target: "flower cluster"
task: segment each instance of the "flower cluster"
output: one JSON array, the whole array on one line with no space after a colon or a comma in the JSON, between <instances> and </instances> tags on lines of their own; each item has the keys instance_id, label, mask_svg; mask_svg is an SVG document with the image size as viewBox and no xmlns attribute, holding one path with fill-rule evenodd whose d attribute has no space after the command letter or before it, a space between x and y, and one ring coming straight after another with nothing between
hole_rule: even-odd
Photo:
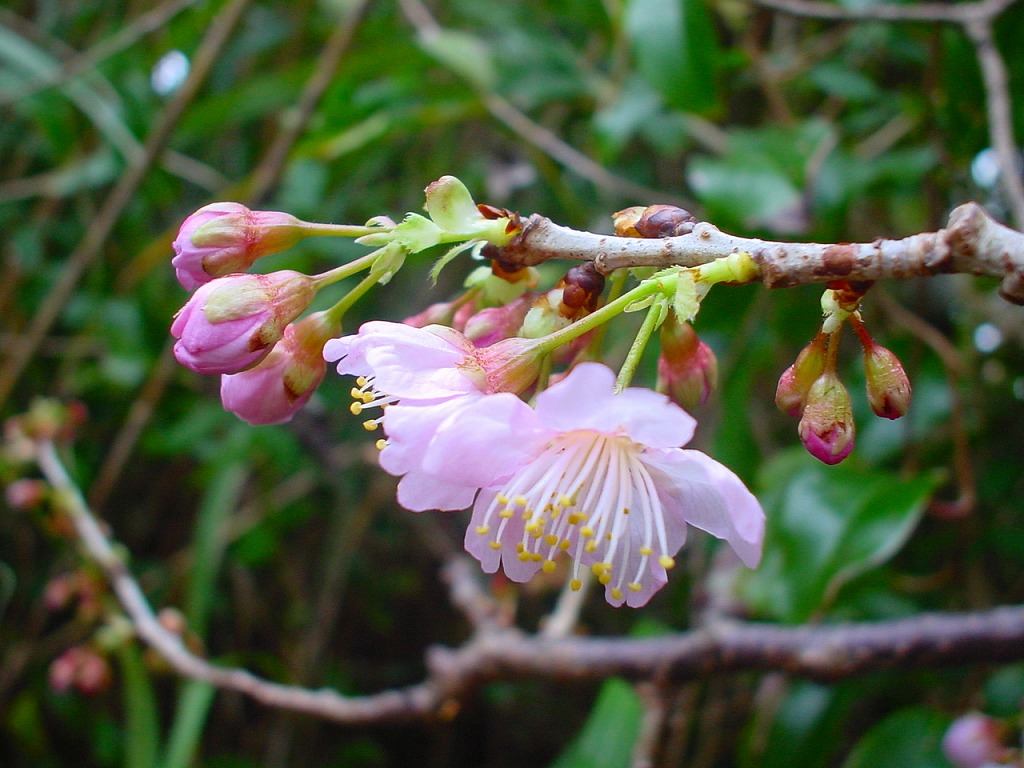
<instances>
[{"instance_id":1,"label":"flower cluster","mask_svg":"<svg viewBox=\"0 0 1024 768\"><path fill-rule=\"evenodd\" d=\"M765 522L759 503L736 475L706 455L687 448L697 423L683 408L703 404L716 382L717 362L690 325L710 287L718 282L745 282L756 277L756 264L742 252L696 268L668 268L642 279L636 287L601 303L606 279L591 262L572 268L551 288L541 288L538 270L494 259L471 274L460 297L434 305L403 323L368 321L353 334L341 335L343 314L367 290L390 279L409 255L443 243L453 247L435 263L434 275L459 252L474 251L485 258L491 247L505 245L523 225L516 213L475 204L462 183L445 176L426 188L426 216L410 214L398 224L380 217L361 227L314 224L277 212L253 212L236 203L215 203L188 217L175 243L174 266L181 284L195 292L171 325L177 360L195 372L220 375L223 406L254 425L286 422L312 395L331 361L340 374L354 377L351 410L369 431L381 431L379 464L398 481L397 501L411 511L473 509L464 545L486 570L520 583L565 561L568 587L581 590L585 577L594 576L612 605L643 606L664 585L691 525L727 542L746 566L755 567L761 558ZM293 271L247 274L256 259L288 247L309 236L341 234L378 249L364 257L314 277ZM617 213L616 228L631 237L685 235L696 222L689 213L666 205ZM601 325L624 312L644 311L647 315L618 374L600 362ZM629 385L645 347L661 327L658 392ZM366 276L331 308L307 314L322 288L365 270Z\"/></svg>"},{"instance_id":2,"label":"flower cluster","mask_svg":"<svg viewBox=\"0 0 1024 768\"><path fill-rule=\"evenodd\" d=\"M842 325L848 321L862 344L867 397L873 412L880 417L895 419L905 414L910 405L911 387L901 363L894 354L877 343L868 332L858 310L862 292L845 285L825 291L822 303L825 318L817 335L799 354L795 362L780 377L776 393L776 405L786 414L800 418L798 432L807 452L830 466L843 461L854 449L855 429L851 397L837 374L837 353Z\"/></svg>"}]
</instances>

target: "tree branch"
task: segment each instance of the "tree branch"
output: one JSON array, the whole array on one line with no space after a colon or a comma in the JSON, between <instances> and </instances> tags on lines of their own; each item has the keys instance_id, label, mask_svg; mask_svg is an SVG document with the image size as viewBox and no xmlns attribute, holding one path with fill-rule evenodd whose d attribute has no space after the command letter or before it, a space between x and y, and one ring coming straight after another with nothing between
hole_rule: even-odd
<instances>
[{"instance_id":1,"label":"tree branch","mask_svg":"<svg viewBox=\"0 0 1024 768\"><path fill-rule=\"evenodd\" d=\"M698 223L691 234L665 238L630 238L582 232L557 225L538 214L528 218L522 232L507 246L490 251L487 256L518 265L534 265L553 258L593 262L604 274L623 267L695 266L738 252L749 252L760 268L760 279L769 289L837 280L866 281L930 276L942 273L962 273L1000 277L1002 297L1017 304L1024 303L1024 234L997 223L977 203L966 203L952 211L947 228L896 240L879 239L870 243L850 244L790 243L729 235L708 222Z\"/></svg>"},{"instance_id":2,"label":"tree branch","mask_svg":"<svg viewBox=\"0 0 1024 768\"><path fill-rule=\"evenodd\" d=\"M725 673L782 671L792 675L828 682L878 670L920 668L1024 659L1024 607L1018 606L961 614L930 614L902 620L817 626L787 626L718 622L693 631L653 638L551 638L498 627L490 622L459 649L432 648L427 653L428 678L421 683L368 695L348 696L329 689L311 689L264 680L243 669L220 667L197 656L158 620L138 584L116 552L61 463L51 441L37 443L37 463L62 500L87 556L102 569L139 637L163 657L178 674L249 696L266 705L350 724L430 718L448 703L465 697L474 687L489 681L531 678L593 680L616 676L659 683L685 681ZM469 559L459 556L463 563L448 568L451 578ZM452 579L464 589L467 576L464 572Z\"/></svg>"}]
</instances>

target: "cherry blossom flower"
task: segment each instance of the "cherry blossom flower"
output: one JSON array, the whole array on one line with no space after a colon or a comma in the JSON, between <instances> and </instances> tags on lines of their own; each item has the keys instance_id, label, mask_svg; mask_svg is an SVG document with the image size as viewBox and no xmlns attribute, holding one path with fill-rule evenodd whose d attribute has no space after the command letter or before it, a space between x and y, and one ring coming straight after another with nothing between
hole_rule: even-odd
<instances>
[{"instance_id":1,"label":"cherry blossom flower","mask_svg":"<svg viewBox=\"0 0 1024 768\"><path fill-rule=\"evenodd\" d=\"M478 398L437 428L420 464L424 473L457 484L480 487L466 538L466 548L489 574L501 567L511 580L524 583L540 570L551 572L563 551L571 561L570 587L579 589L582 569L589 567L606 589L606 600L613 605L643 606L664 585L690 524L728 542L746 566L755 567L761 558L765 518L757 500L731 471L699 451L681 449L693 436L696 421L664 396L638 387L613 394L614 373L599 363L582 363L564 379L538 395L535 409L520 401L494 397Z\"/></svg>"},{"instance_id":2,"label":"cherry blossom flower","mask_svg":"<svg viewBox=\"0 0 1024 768\"><path fill-rule=\"evenodd\" d=\"M479 486L450 481L443 475L424 473L421 462L429 444L443 424L456 417L471 403L499 392L520 392L532 383L538 372L537 342L517 338L508 339L486 348L478 348L460 332L441 326L416 327L374 320L363 325L357 334L327 341L323 355L329 361L336 361L339 374L356 376L351 411L357 415L379 406L384 410L381 416L363 423L369 431L382 425L388 438L379 442L381 467L391 474L402 477L398 487L398 502L411 511L464 509L471 504ZM510 401L498 398L503 408L514 408L522 402L510 394Z\"/></svg>"}]
</instances>

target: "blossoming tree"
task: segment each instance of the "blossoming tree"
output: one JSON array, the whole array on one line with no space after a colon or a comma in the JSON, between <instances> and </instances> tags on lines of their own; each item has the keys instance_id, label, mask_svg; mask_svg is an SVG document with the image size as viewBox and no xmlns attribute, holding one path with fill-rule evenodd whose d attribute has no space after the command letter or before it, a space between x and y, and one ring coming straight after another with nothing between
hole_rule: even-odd
<instances>
[{"instance_id":1,"label":"blossoming tree","mask_svg":"<svg viewBox=\"0 0 1024 768\"><path fill-rule=\"evenodd\" d=\"M797 0L761 0L749 9L649 0L604 4L602 30L571 65L592 113L555 133L519 108L562 82L557 44L517 55L512 34L543 18L594 33L593 8L565 0L517 19L494 7L489 44L442 26L418 0L384 10L356 1L318 54L303 96L276 126L264 161L238 186L166 143L251 2L232 0L212 19L206 40L139 155L103 112L86 111L124 144L128 166L60 271L35 275L25 302L52 276L50 292L18 327L0 365L0 401L27 379L26 390L65 397L31 401L7 420L0 463L16 543L43 534L56 562L41 564L0 541L0 613L9 599L4 558L40 572L36 614L18 582L4 640L26 632L0 667L0 701L40 656L53 704L24 695L1 721L22 756L52 718L65 725L116 709L116 751L129 766L190 766L217 751L218 723L270 723L250 730L272 766L318 750L299 737L319 719L344 725L343 741L393 722L431 723L430 733L469 734L443 748L453 764L657 765L976 766L1019 764L1024 612L1019 606L1019 403L1024 387L1012 349L1024 296L1024 204L1011 112L1019 72L999 57L998 29L1020 19L1007 1L858 8ZM977 60L981 83L947 91L965 115L948 116L915 85L849 64L903 22L947 25ZM481 111L537 156L482 142L464 157L395 149L393 131L414 113L418 131L454 119L453 147L474 142L463 121ZM99 256L131 222L134 195L150 174L148 216L170 229L116 272L111 297L95 300ZM385 23L393 12L431 59L392 79L393 49L367 48L347 74L353 30ZM981 100L987 150L975 155L969 196L928 150L939 132L956 167ZM79 360L48 332L100 322L98 363L51 371L39 355ZM345 765L420 760L414 729L339 758ZM188 205L168 213L163 171L211 190ZM913 31L884 46L894 60L927 69ZM422 72L458 77L467 101L454 108ZM121 376L140 391L131 405L89 387ZM124 427L105 436L95 412L124 405ZM244 121L222 105L188 113L183 138L214 113ZM37 67L25 89L89 63L73 60L53 70ZM145 30L190 4L170 3L137 20ZM401 172L400 193L384 194L383 158ZM152 88L164 88L179 56L154 68ZM747 102L735 58L765 101ZM19 255L35 241L8 216ZM939 36L928 44L955 60L962 50ZM511 724L490 742L476 720ZM37 181L46 189L76 188L60 174ZM260 82L258 99L276 100L281 84ZM506 742L526 731L534 742L520 754ZM446 19L472 27L473 3ZM973 396L982 390L1001 409L982 412ZM553 180L552 163L589 184ZM898 105L875 81L897 80ZM807 116L804 87L824 98ZM787 45L798 27L817 45ZM565 141L580 134L597 162ZM722 100L716 76L739 89ZM26 186L0 184L0 199ZM117 689L125 705L101 705ZM258 131L237 141L260 148Z\"/></svg>"}]
</instances>

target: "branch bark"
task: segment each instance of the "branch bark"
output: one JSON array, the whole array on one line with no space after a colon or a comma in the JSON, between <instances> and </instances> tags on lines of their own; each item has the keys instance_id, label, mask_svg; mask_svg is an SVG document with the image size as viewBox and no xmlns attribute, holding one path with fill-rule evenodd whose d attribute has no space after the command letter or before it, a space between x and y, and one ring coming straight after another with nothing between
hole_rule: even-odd
<instances>
[{"instance_id":1,"label":"branch bark","mask_svg":"<svg viewBox=\"0 0 1024 768\"><path fill-rule=\"evenodd\" d=\"M474 688L489 681L533 678L557 680L597 680L611 676L662 683L678 683L719 674L778 671L828 683L872 671L1014 661L1024 658L1024 605L969 613L929 614L902 620L813 626L785 626L721 621L693 631L646 639L618 638L546 637L499 626L486 617L471 640L457 650L437 647L427 650L428 679L417 684L366 695L348 696L329 689L312 689L272 682L243 669L218 666L198 656L159 622L143 593L64 468L51 442L39 441L35 460L63 501L87 557L102 569L139 638L160 654L179 675L250 696L266 705L348 724L360 724L431 718L468 695ZM451 583L465 585L468 558L456 554L446 566ZM453 597L464 605L464 593Z\"/></svg>"},{"instance_id":2,"label":"branch bark","mask_svg":"<svg viewBox=\"0 0 1024 768\"><path fill-rule=\"evenodd\" d=\"M523 230L509 245L486 254L514 265L535 265L552 258L591 261L603 274L625 267L695 266L738 252L748 252L760 267L760 280L770 289L837 280L868 281L931 276L942 273L962 273L1001 277L1000 294L1013 303L1024 304L1024 234L996 222L975 202L957 207L951 214L946 228L897 240L879 239L869 243L849 244L793 243L729 235L708 222L698 223L690 234L666 238L631 238L583 232L560 226L537 214L527 219Z\"/></svg>"}]
</instances>

